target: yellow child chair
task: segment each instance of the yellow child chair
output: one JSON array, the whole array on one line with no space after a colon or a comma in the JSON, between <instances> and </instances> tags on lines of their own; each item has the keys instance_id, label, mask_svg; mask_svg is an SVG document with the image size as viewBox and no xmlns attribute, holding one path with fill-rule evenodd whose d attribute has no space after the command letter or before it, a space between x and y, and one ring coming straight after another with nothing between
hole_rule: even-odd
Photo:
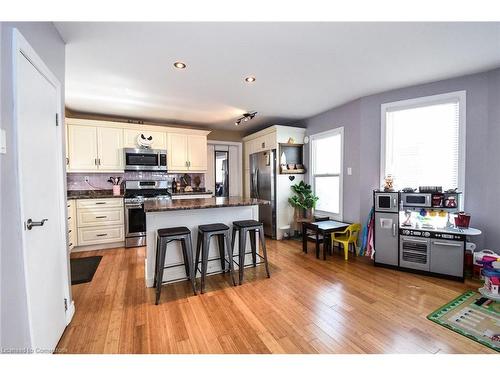
<instances>
[{"instance_id":1,"label":"yellow child chair","mask_svg":"<svg viewBox=\"0 0 500 375\"><path fill-rule=\"evenodd\" d=\"M344 231L340 232L334 232L331 234L332 246L332 250L335 242L342 244L344 251L345 260L347 261L348 257L349 245L352 244L356 255L358 254L357 243L358 236L361 229L361 224L357 223L356 224L352 224L347 227Z\"/></svg>"}]
</instances>

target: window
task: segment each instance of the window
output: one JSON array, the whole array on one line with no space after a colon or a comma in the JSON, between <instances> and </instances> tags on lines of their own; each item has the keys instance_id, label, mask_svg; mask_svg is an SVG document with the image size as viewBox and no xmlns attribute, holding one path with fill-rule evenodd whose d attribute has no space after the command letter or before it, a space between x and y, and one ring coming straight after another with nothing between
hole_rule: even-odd
<instances>
[{"instance_id":1,"label":"window","mask_svg":"<svg viewBox=\"0 0 500 375\"><path fill-rule=\"evenodd\" d=\"M343 127L311 136L311 184L314 192L319 198L315 210L323 212L335 219L342 220L342 182L343 160Z\"/></svg>"},{"instance_id":2,"label":"window","mask_svg":"<svg viewBox=\"0 0 500 375\"><path fill-rule=\"evenodd\" d=\"M419 186L435 185L440 186L444 189L457 188L462 192L464 188L465 160L465 91L456 92L384 104L382 105L381 186L385 176L389 174L393 175L395 187L399 189L407 187L417 188Z\"/></svg>"}]
</instances>

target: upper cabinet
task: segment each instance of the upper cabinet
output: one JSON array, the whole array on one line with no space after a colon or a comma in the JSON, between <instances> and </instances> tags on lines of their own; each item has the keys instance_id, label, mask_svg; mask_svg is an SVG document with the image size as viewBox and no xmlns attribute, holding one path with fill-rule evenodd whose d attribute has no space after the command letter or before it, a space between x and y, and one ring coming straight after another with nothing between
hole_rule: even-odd
<instances>
[{"instance_id":1,"label":"upper cabinet","mask_svg":"<svg viewBox=\"0 0 500 375\"><path fill-rule=\"evenodd\" d=\"M167 154L168 160L168 170L176 172L179 171L190 171L205 172L207 169L207 139L206 135L173 133L168 133L168 140Z\"/></svg>"},{"instance_id":2,"label":"upper cabinet","mask_svg":"<svg viewBox=\"0 0 500 375\"><path fill-rule=\"evenodd\" d=\"M159 126L143 125L113 122L67 118L66 146L67 172L124 172L124 153L123 148L139 148L137 140L142 134L147 139L151 139L151 148L156 149L167 150L167 167L169 172L182 172L186 171L199 172L207 172L207 135L211 132L201 130L187 129Z\"/></svg>"},{"instance_id":3,"label":"upper cabinet","mask_svg":"<svg viewBox=\"0 0 500 375\"><path fill-rule=\"evenodd\" d=\"M68 171L81 171L96 170L98 169L97 160L98 157L97 152L97 127L74 125L67 125L68 143L67 147L68 151Z\"/></svg>"},{"instance_id":4,"label":"upper cabinet","mask_svg":"<svg viewBox=\"0 0 500 375\"><path fill-rule=\"evenodd\" d=\"M119 171L124 169L123 135L123 129L100 127L97 130L97 139L98 161L98 170L115 171Z\"/></svg>"},{"instance_id":5,"label":"upper cabinet","mask_svg":"<svg viewBox=\"0 0 500 375\"><path fill-rule=\"evenodd\" d=\"M163 150L167 149L166 132L158 131L143 130L129 129L125 129L124 132L124 147L129 148L135 148L139 147L137 139L142 135L147 139L151 138L152 141L151 148L156 149L161 149Z\"/></svg>"},{"instance_id":6,"label":"upper cabinet","mask_svg":"<svg viewBox=\"0 0 500 375\"><path fill-rule=\"evenodd\" d=\"M73 172L98 171L123 171L123 129L79 125L68 125L68 171Z\"/></svg>"}]
</instances>

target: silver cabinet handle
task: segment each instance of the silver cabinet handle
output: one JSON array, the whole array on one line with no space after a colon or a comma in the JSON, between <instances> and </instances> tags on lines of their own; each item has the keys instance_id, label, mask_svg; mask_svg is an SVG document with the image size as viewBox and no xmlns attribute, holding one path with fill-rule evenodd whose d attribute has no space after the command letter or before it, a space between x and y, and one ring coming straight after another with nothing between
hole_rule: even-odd
<instances>
[{"instance_id":1,"label":"silver cabinet handle","mask_svg":"<svg viewBox=\"0 0 500 375\"><path fill-rule=\"evenodd\" d=\"M397 198L393 198L393 204L394 208L397 207Z\"/></svg>"},{"instance_id":2,"label":"silver cabinet handle","mask_svg":"<svg viewBox=\"0 0 500 375\"><path fill-rule=\"evenodd\" d=\"M108 216L97 216L94 218L99 219L105 218Z\"/></svg>"},{"instance_id":3,"label":"silver cabinet handle","mask_svg":"<svg viewBox=\"0 0 500 375\"><path fill-rule=\"evenodd\" d=\"M43 226L46 221L48 221L48 219L43 219L40 221L34 221L30 218L31 219L28 219L25 225L28 230L31 230L33 227L38 226Z\"/></svg>"},{"instance_id":4,"label":"silver cabinet handle","mask_svg":"<svg viewBox=\"0 0 500 375\"><path fill-rule=\"evenodd\" d=\"M98 165L97 158L94 159L94 164L97 166Z\"/></svg>"},{"instance_id":5,"label":"silver cabinet handle","mask_svg":"<svg viewBox=\"0 0 500 375\"><path fill-rule=\"evenodd\" d=\"M98 234L95 236L100 237L107 236L107 234L105 233L103 234Z\"/></svg>"},{"instance_id":6,"label":"silver cabinet handle","mask_svg":"<svg viewBox=\"0 0 500 375\"><path fill-rule=\"evenodd\" d=\"M462 244L452 243L445 242L433 241L432 243L433 245L437 245L453 247L460 247L464 246Z\"/></svg>"},{"instance_id":7,"label":"silver cabinet handle","mask_svg":"<svg viewBox=\"0 0 500 375\"><path fill-rule=\"evenodd\" d=\"M106 202L95 202L96 205L101 205L106 204Z\"/></svg>"},{"instance_id":8,"label":"silver cabinet handle","mask_svg":"<svg viewBox=\"0 0 500 375\"><path fill-rule=\"evenodd\" d=\"M410 239L409 239L405 239L402 241L406 242L421 243L427 243L427 240Z\"/></svg>"},{"instance_id":9,"label":"silver cabinet handle","mask_svg":"<svg viewBox=\"0 0 500 375\"><path fill-rule=\"evenodd\" d=\"M392 231L393 237L396 237L396 225L394 222L392 226Z\"/></svg>"}]
</instances>

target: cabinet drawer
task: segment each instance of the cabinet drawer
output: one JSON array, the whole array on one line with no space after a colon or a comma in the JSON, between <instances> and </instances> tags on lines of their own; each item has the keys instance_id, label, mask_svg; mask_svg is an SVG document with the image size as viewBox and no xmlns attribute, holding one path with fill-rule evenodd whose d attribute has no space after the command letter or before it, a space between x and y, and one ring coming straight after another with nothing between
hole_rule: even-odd
<instances>
[{"instance_id":1,"label":"cabinet drawer","mask_svg":"<svg viewBox=\"0 0 500 375\"><path fill-rule=\"evenodd\" d=\"M106 198L104 199L81 199L77 200L77 207L78 209L85 208L98 208L119 207L123 207L123 199L121 198Z\"/></svg>"},{"instance_id":2,"label":"cabinet drawer","mask_svg":"<svg viewBox=\"0 0 500 375\"><path fill-rule=\"evenodd\" d=\"M95 209L78 209L78 228L84 227L97 226L103 226L123 224L124 220L124 213L123 208L117 206L117 208Z\"/></svg>"},{"instance_id":3,"label":"cabinet drawer","mask_svg":"<svg viewBox=\"0 0 500 375\"><path fill-rule=\"evenodd\" d=\"M98 227L78 228L78 246L83 246L90 245L124 241L124 228L123 224L118 226Z\"/></svg>"}]
</instances>

